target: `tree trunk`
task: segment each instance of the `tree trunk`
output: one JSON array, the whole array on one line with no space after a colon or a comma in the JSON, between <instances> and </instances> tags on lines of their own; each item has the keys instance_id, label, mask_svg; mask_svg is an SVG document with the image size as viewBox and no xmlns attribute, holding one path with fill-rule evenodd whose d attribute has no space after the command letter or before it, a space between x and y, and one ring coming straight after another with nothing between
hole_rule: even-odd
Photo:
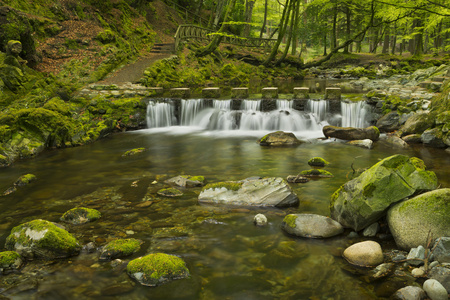
<instances>
[{"instance_id":1,"label":"tree trunk","mask_svg":"<svg viewBox=\"0 0 450 300\"><path fill-rule=\"evenodd\" d=\"M347 40L351 38L351 14L350 9L348 6L345 8L346 18L346 38ZM349 46L345 46L343 52L345 53L349 53Z\"/></svg>"},{"instance_id":2,"label":"tree trunk","mask_svg":"<svg viewBox=\"0 0 450 300\"><path fill-rule=\"evenodd\" d=\"M216 5L216 10L213 25L216 29L217 28L219 24L222 19L223 11L224 13L224 8L226 5L227 0L218 0L217 7Z\"/></svg>"},{"instance_id":3,"label":"tree trunk","mask_svg":"<svg viewBox=\"0 0 450 300\"><path fill-rule=\"evenodd\" d=\"M292 31L292 49L291 53L292 55L296 55L298 40L298 33L300 17L299 18L300 12L300 0L297 0L297 3L295 11L294 21L294 25Z\"/></svg>"},{"instance_id":4,"label":"tree trunk","mask_svg":"<svg viewBox=\"0 0 450 300\"><path fill-rule=\"evenodd\" d=\"M325 31L323 38L323 46L324 50L323 52L323 56L327 56L327 34Z\"/></svg>"},{"instance_id":5,"label":"tree trunk","mask_svg":"<svg viewBox=\"0 0 450 300\"><path fill-rule=\"evenodd\" d=\"M263 65L267 66L275 58L279 47L284 37L289 19L290 10L291 6L291 1L295 1L293 0L286 0L282 15L278 28L279 28L279 32L277 40L275 44L272 49L271 53L269 55L263 63Z\"/></svg>"},{"instance_id":6,"label":"tree trunk","mask_svg":"<svg viewBox=\"0 0 450 300\"><path fill-rule=\"evenodd\" d=\"M332 12L333 14L333 20L331 38L331 49L333 49L337 47L337 4L335 1Z\"/></svg>"},{"instance_id":7,"label":"tree trunk","mask_svg":"<svg viewBox=\"0 0 450 300\"><path fill-rule=\"evenodd\" d=\"M391 46L391 54L394 55L395 55L397 39L397 27L395 23L394 25L394 34L392 35Z\"/></svg>"},{"instance_id":8,"label":"tree trunk","mask_svg":"<svg viewBox=\"0 0 450 300\"><path fill-rule=\"evenodd\" d=\"M285 49L284 50L281 57L275 62L275 65L279 65L286 57L289 51L289 50L294 32L294 25L296 17L299 1L300 0L292 0L291 3L290 14L291 12L290 23L290 27Z\"/></svg>"},{"instance_id":9,"label":"tree trunk","mask_svg":"<svg viewBox=\"0 0 450 300\"><path fill-rule=\"evenodd\" d=\"M266 25L267 20L268 6L268 0L265 0L264 15L263 24L260 32L260 36L258 37L262 38L263 36Z\"/></svg>"},{"instance_id":10,"label":"tree trunk","mask_svg":"<svg viewBox=\"0 0 450 300\"><path fill-rule=\"evenodd\" d=\"M420 56L424 53L423 36L423 32L422 21L421 19L417 19L416 27L420 29L416 30L418 31L418 34L415 35L415 48L414 55L416 56Z\"/></svg>"},{"instance_id":11,"label":"tree trunk","mask_svg":"<svg viewBox=\"0 0 450 300\"><path fill-rule=\"evenodd\" d=\"M255 0L247 0L246 3L245 18L245 22L248 24L245 24L244 29L244 37L248 37L250 36L251 26L252 14L255 2Z\"/></svg>"},{"instance_id":12,"label":"tree trunk","mask_svg":"<svg viewBox=\"0 0 450 300\"><path fill-rule=\"evenodd\" d=\"M387 54L389 53L390 39L390 27L388 24L385 30L382 52L383 54Z\"/></svg>"},{"instance_id":13,"label":"tree trunk","mask_svg":"<svg viewBox=\"0 0 450 300\"><path fill-rule=\"evenodd\" d=\"M215 51L219 45L223 37L222 32L223 34L225 30L228 25L226 24L228 20L230 13L234 8L236 1L237 0L231 0L226 10L225 16L221 26L219 30L212 40L208 45L197 50L195 54L198 58L199 57L205 56Z\"/></svg>"}]
</instances>

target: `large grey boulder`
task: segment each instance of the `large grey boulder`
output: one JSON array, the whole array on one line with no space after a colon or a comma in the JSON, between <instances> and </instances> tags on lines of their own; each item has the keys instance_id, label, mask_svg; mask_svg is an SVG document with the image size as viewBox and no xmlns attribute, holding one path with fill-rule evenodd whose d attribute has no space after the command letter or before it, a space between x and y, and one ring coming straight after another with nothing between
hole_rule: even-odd
<instances>
[{"instance_id":1,"label":"large grey boulder","mask_svg":"<svg viewBox=\"0 0 450 300\"><path fill-rule=\"evenodd\" d=\"M441 129L439 128L431 128L433 129L428 129L423 132L421 136L421 141L422 139L423 144L433 147L438 148L445 148L447 147L444 141L444 134L443 134Z\"/></svg>"},{"instance_id":2,"label":"large grey boulder","mask_svg":"<svg viewBox=\"0 0 450 300\"><path fill-rule=\"evenodd\" d=\"M399 121L400 117L397 111L392 111L382 117L377 121L376 126L380 131L381 132L391 132L396 130L400 128L400 124Z\"/></svg>"},{"instance_id":3,"label":"large grey boulder","mask_svg":"<svg viewBox=\"0 0 450 300\"><path fill-rule=\"evenodd\" d=\"M341 234L344 230L342 226L337 222L328 217L319 215L311 214L288 214L284 219L281 226L283 230L290 234L297 236L311 238L326 238L334 236Z\"/></svg>"},{"instance_id":4,"label":"large grey boulder","mask_svg":"<svg viewBox=\"0 0 450 300\"><path fill-rule=\"evenodd\" d=\"M343 185L332 195L330 204L331 216L345 227L350 227L357 231L361 230L373 223L385 215L387 210L391 205L400 201L416 193L436 189L438 185L437 178L434 172L426 171L423 161L417 158L412 158L402 155L393 155L382 160L364 172L356 178L347 182Z\"/></svg>"},{"instance_id":5,"label":"large grey boulder","mask_svg":"<svg viewBox=\"0 0 450 300\"><path fill-rule=\"evenodd\" d=\"M279 177L272 177L268 178L251 178L240 181L233 181L214 183L206 185L202 190L198 198L199 202L206 203L215 203L233 205L256 206L286 207L291 206L295 206L299 204L299 200L297 196L292 190L284 179Z\"/></svg>"},{"instance_id":6,"label":"large grey boulder","mask_svg":"<svg viewBox=\"0 0 450 300\"><path fill-rule=\"evenodd\" d=\"M329 125L323 127L322 131L325 137L330 138L336 138L344 140L360 140L369 139L373 141L377 141L379 137L380 133L377 127L372 126L365 128L341 127L333 126Z\"/></svg>"},{"instance_id":7,"label":"large grey boulder","mask_svg":"<svg viewBox=\"0 0 450 300\"><path fill-rule=\"evenodd\" d=\"M430 116L428 112L420 112L422 113L417 113L410 117L400 129L401 132L401 136L404 136L412 134L421 134L427 129L433 126L434 124L434 119Z\"/></svg>"},{"instance_id":8,"label":"large grey boulder","mask_svg":"<svg viewBox=\"0 0 450 300\"><path fill-rule=\"evenodd\" d=\"M427 237L429 232L435 237L450 236L450 188L440 189L428 192L397 204L390 208L387 215L387 219L390 230L398 246L403 249L408 249L416 247L420 245L426 245L427 241Z\"/></svg>"}]
</instances>

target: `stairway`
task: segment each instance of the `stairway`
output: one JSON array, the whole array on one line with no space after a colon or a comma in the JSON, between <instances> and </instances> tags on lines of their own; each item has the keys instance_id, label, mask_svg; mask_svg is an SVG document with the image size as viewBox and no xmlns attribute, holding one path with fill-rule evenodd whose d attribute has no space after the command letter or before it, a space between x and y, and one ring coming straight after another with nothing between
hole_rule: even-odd
<instances>
[{"instance_id":1,"label":"stairway","mask_svg":"<svg viewBox=\"0 0 450 300\"><path fill-rule=\"evenodd\" d=\"M168 54L174 54L175 50L175 44L173 43L155 43L153 48L150 52L150 53L161 54L163 53Z\"/></svg>"}]
</instances>

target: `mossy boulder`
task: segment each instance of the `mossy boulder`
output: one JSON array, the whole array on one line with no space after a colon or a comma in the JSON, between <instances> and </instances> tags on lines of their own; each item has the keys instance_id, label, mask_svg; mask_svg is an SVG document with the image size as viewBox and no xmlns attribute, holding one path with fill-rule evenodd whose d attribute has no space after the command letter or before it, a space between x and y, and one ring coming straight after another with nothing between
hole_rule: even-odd
<instances>
[{"instance_id":1,"label":"mossy boulder","mask_svg":"<svg viewBox=\"0 0 450 300\"><path fill-rule=\"evenodd\" d=\"M316 167L324 167L330 163L324 159L320 157L313 157L308 161L308 165Z\"/></svg>"},{"instance_id":2,"label":"mossy boulder","mask_svg":"<svg viewBox=\"0 0 450 300\"><path fill-rule=\"evenodd\" d=\"M420 246L418 245L426 246L428 233L430 232L433 238L446 237L450 236L450 188L444 188L431 191L417 196L399 203L390 208L387 215L387 218L390 230L398 246L403 249L407 250Z\"/></svg>"},{"instance_id":3,"label":"mossy boulder","mask_svg":"<svg viewBox=\"0 0 450 300\"><path fill-rule=\"evenodd\" d=\"M334 236L340 234L344 231L343 227L339 223L332 219L328 217L319 215L311 214L288 214L284 219L282 223L281 228L289 234L301 237L312 238L326 238Z\"/></svg>"},{"instance_id":4,"label":"mossy boulder","mask_svg":"<svg viewBox=\"0 0 450 300\"><path fill-rule=\"evenodd\" d=\"M23 264L23 261L19 253L18 253L14 251L3 251L5 252L0 252L0 274L7 272L11 270L16 270L20 268Z\"/></svg>"},{"instance_id":5,"label":"mossy boulder","mask_svg":"<svg viewBox=\"0 0 450 300\"><path fill-rule=\"evenodd\" d=\"M79 242L70 233L51 222L44 220L38 219L20 225L13 228L10 235L6 238L5 248L9 250L13 250L17 252L21 255L26 258L51 259L71 257L78 254L81 248Z\"/></svg>"},{"instance_id":6,"label":"mossy boulder","mask_svg":"<svg viewBox=\"0 0 450 300\"><path fill-rule=\"evenodd\" d=\"M189 270L182 259L176 256L162 253L156 253L154 254L150 254L136 259L129 262L127 266L127 272L129 276L136 280L141 284L147 286L157 286L169 282L173 280L186 278L190 276Z\"/></svg>"},{"instance_id":7,"label":"mossy boulder","mask_svg":"<svg viewBox=\"0 0 450 300\"><path fill-rule=\"evenodd\" d=\"M157 194L166 197L178 197L183 195L183 193L179 190L175 188L166 188L158 191Z\"/></svg>"},{"instance_id":8,"label":"mossy boulder","mask_svg":"<svg viewBox=\"0 0 450 300\"><path fill-rule=\"evenodd\" d=\"M38 178L33 174L27 174L20 176L14 183L12 187L8 188L3 194L3 195L7 195L17 191L17 188L25 186L36 180Z\"/></svg>"},{"instance_id":9,"label":"mossy boulder","mask_svg":"<svg viewBox=\"0 0 450 300\"><path fill-rule=\"evenodd\" d=\"M372 126L365 128L341 127L328 125L323 127L322 132L326 138L336 138L344 140L360 140L369 139L373 141L379 140L380 132L376 126Z\"/></svg>"},{"instance_id":10,"label":"mossy boulder","mask_svg":"<svg viewBox=\"0 0 450 300\"><path fill-rule=\"evenodd\" d=\"M169 184L181 187L188 187L186 188L195 187L199 187L204 185L205 180L204 176L198 176L184 175L180 175L175 177L174 177L167 180L165 182Z\"/></svg>"},{"instance_id":11,"label":"mossy boulder","mask_svg":"<svg viewBox=\"0 0 450 300\"><path fill-rule=\"evenodd\" d=\"M234 181L214 183L206 185L202 190L198 198L199 202L206 203L215 203L232 205L255 206L285 207L298 205L299 201L298 197L291 189L285 180L279 177L273 177L269 178L251 178L240 181Z\"/></svg>"},{"instance_id":12,"label":"mossy boulder","mask_svg":"<svg viewBox=\"0 0 450 300\"><path fill-rule=\"evenodd\" d=\"M420 112L422 113L417 113L412 116L408 118L404 125L399 129L400 132L402 137L407 135L414 134L421 134L426 130L434 125L435 122L434 117L427 112Z\"/></svg>"},{"instance_id":13,"label":"mossy boulder","mask_svg":"<svg viewBox=\"0 0 450 300\"><path fill-rule=\"evenodd\" d=\"M114 240L105 245L102 250L100 256L99 260L110 260L129 256L139 251L142 241L135 239L132 238L128 239L120 239Z\"/></svg>"},{"instance_id":14,"label":"mossy boulder","mask_svg":"<svg viewBox=\"0 0 450 300\"><path fill-rule=\"evenodd\" d=\"M436 128L428 129L423 132L421 136L421 140L423 144L433 147L438 148L446 148L447 146L444 141L444 135L442 131L442 127L440 128Z\"/></svg>"},{"instance_id":15,"label":"mossy boulder","mask_svg":"<svg viewBox=\"0 0 450 300\"><path fill-rule=\"evenodd\" d=\"M323 178L329 177L333 177L332 173L322 169L311 169L309 170L305 170L300 172L300 175L307 177L325 177Z\"/></svg>"},{"instance_id":16,"label":"mossy boulder","mask_svg":"<svg viewBox=\"0 0 450 300\"><path fill-rule=\"evenodd\" d=\"M301 144L301 141L297 139L295 135L293 133L289 132L277 131L278 132L273 132L268 134L263 137L258 141L259 145L264 146L296 146Z\"/></svg>"},{"instance_id":17,"label":"mossy boulder","mask_svg":"<svg viewBox=\"0 0 450 300\"><path fill-rule=\"evenodd\" d=\"M132 149L127 151L123 154L121 155L125 157L128 156L133 156L137 154L139 154L145 151L145 148L134 148L136 149Z\"/></svg>"},{"instance_id":18,"label":"mossy boulder","mask_svg":"<svg viewBox=\"0 0 450 300\"><path fill-rule=\"evenodd\" d=\"M61 218L61 222L62 221L76 225L84 224L90 222L94 221L100 218L101 217L101 213L97 210L83 207L77 207L79 208L75 208L68 210L70 211L65 212Z\"/></svg>"},{"instance_id":19,"label":"mossy boulder","mask_svg":"<svg viewBox=\"0 0 450 300\"><path fill-rule=\"evenodd\" d=\"M425 170L425 165L423 161L414 157L410 158L404 155L393 155L382 160L364 172L356 178L347 182L343 185L332 195L330 204L331 216L345 227L350 227L357 231L361 230L375 222L386 214L388 208L392 205L406 198L418 193L433 190L437 188L438 184L437 178L434 172Z\"/></svg>"}]
</instances>

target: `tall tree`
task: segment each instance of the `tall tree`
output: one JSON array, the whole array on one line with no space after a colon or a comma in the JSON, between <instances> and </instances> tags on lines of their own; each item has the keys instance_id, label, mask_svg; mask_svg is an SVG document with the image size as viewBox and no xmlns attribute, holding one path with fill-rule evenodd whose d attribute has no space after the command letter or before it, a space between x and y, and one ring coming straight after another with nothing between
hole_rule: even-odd
<instances>
[{"instance_id":1,"label":"tall tree","mask_svg":"<svg viewBox=\"0 0 450 300\"><path fill-rule=\"evenodd\" d=\"M250 36L252 17L253 9L255 2L255 0L246 0L245 13L245 18L244 22L246 23L244 26L244 35L245 37L249 37Z\"/></svg>"}]
</instances>

